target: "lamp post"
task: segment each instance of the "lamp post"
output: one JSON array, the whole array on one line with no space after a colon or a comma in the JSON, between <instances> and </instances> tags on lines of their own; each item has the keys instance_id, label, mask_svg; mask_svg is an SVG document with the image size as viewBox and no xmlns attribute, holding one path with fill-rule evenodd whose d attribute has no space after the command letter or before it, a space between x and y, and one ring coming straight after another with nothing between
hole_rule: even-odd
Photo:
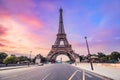
<instances>
[{"instance_id":1,"label":"lamp post","mask_svg":"<svg viewBox=\"0 0 120 80\"><path fill-rule=\"evenodd\" d=\"M93 69L93 65L91 59L91 56L88 44L87 39L87 37L85 35L86 44L88 52L88 56L90 57L89 59L91 67L92 71Z\"/></svg>"},{"instance_id":2,"label":"lamp post","mask_svg":"<svg viewBox=\"0 0 120 80\"><path fill-rule=\"evenodd\" d=\"M31 55L32 51L30 51L30 57L29 55L30 61L31 64Z\"/></svg>"}]
</instances>

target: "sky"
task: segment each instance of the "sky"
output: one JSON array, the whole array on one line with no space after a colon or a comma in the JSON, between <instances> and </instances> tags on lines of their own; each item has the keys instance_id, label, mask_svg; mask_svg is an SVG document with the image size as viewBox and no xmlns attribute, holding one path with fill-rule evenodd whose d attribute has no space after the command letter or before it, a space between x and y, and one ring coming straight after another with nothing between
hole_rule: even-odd
<instances>
[{"instance_id":1,"label":"sky","mask_svg":"<svg viewBox=\"0 0 120 80\"><path fill-rule=\"evenodd\" d=\"M27 57L31 53L32 57L40 53L41 55L46 56L49 52L56 39L56 35L58 31L59 19L59 8L62 7L63 11L63 18L65 31L67 35L67 38L72 47L73 50L80 55L85 55L87 54L87 50L85 41L84 37L87 36L88 40L88 42L91 54L94 54L98 52L102 52L106 54L110 54L111 52L116 51L120 52L120 4L120 0L0 0L0 52L5 52L9 54L22 55L26 55Z\"/></svg>"}]
</instances>

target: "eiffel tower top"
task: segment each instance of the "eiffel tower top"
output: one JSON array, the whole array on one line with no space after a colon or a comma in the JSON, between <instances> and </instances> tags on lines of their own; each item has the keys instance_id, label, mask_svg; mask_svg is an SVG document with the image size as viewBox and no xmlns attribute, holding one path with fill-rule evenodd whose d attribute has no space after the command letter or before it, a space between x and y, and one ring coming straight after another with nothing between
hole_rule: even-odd
<instances>
[{"instance_id":1,"label":"eiffel tower top","mask_svg":"<svg viewBox=\"0 0 120 80\"><path fill-rule=\"evenodd\" d=\"M60 9L59 12L60 10L59 21L59 25L58 34L65 34L64 26L63 22L63 18L62 13L63 11L61 7Z\"/></svg>"}]
</instances>

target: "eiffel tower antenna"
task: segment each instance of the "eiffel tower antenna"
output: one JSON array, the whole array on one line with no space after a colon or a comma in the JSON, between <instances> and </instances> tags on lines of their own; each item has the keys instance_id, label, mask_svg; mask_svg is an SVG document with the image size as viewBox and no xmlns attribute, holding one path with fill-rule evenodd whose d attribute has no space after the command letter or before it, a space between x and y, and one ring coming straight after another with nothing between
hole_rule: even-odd
<instances>
[{"instance_id":1,"label":"eiffel tower antenna","mask_svg":"<svg viewBox=\"0 0 120 80\"><path fill-rule=\"evenodd\" d=\"M59 25L58 34L65 34L64 26L63 22L63 18L62 13L63 11L61 7L59 11L60 12L59 17Z\"/></svg>"}]
</instances>

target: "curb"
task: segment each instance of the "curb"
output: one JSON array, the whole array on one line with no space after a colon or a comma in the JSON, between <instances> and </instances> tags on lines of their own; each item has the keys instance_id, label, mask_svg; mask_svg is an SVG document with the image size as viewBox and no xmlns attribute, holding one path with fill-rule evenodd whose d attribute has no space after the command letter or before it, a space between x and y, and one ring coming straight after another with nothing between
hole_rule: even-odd
<instances>
[{"instance_id":1,"label":"curb","mask_svg":"<svg viewBox=\"0 0 120 80\"><path fill-rule=\"evenodd\" d=\"M18 67L14 67L8 68L0 69L0 71L13 69L24 68L29 67L31 66L20 66Z\"/></svg>"}]
</instances>

